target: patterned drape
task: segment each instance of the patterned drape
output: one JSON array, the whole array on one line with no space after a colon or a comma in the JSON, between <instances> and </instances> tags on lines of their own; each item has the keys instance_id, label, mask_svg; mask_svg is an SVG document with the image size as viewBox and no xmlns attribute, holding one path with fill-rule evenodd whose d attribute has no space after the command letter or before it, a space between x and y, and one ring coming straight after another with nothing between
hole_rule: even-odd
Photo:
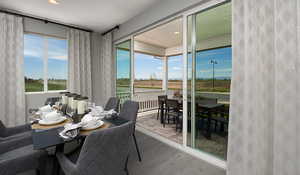
<instances>
[{"instance_id":1,"label":"patterned drape","mask_svg":"<svg viewBox=\"0 0 300 175\"><path fill-rule=\"evenodd\" d=\"M68 89L70 92L77 93L81 95L89 97L89 99L92 99L92 95L91 74L91 61L90 34L89 32L79 31L81 30L70 29L68 32L68 56L69 62L68 66L69 66L68 72L69 70L68 77Z\"/></svg>"},{"instance_id":2,"label":"patterned drape","mask_svg":"<svg viewBox=\"0 0 300 175\"><path fill-rule=\"evenodd\" d=\"M230 115L227 172L228 175L293 175L300 174L300 85L300 17L299 13L300 9L300 0L233 0L233 62Z\"/></svg>"},{"instance_id":3,"label":"patterned drape","mask_svg":"<svg viewBox=\"0 0 300 175\"><path fill-rule=\"evenodd\" d=\"M100 74L99 78L100 78L101 85L100 90L101 88L101 104L104 105L110 97L115 96L115 62L113 56L113 48L112 37L113 39L112 33L105 34L107 35L102 36L101 44L100 59Z\"/></svg>"},{"instance_id":4,"label":"patterned drape","mask_svg":"<svg viewBox=\"0 0 300 175\"><path fill-rule=\"evenodd\" d=\"M0 119L5 125L10 126L20 125L25 123L25 103L24 84L23 61L23 19L12 15L8 15L0 12Z\"/></svg>"}]
</instances>

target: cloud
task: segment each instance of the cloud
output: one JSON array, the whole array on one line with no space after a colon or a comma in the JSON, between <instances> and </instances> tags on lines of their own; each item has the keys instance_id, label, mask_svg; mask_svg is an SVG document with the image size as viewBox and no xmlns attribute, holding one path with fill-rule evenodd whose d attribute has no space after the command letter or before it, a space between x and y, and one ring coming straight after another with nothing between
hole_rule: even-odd
<instances>
[{"instance_id":1,"label":"cloud","mask_svg":"<svg viewBox=\"0 0 300 175\"><path fill-rule=\"evenodd\" d=\"M156 68L159 70L162 70L162 67L160 66Z\"/></svg>"},{"instance_id":2,"label":"cloud","mask_svg":"<svg viewBox=\"0 0 300 175\"><path fill-rule=\"evenodd\" d=\"M231 68L228 68L224 69L215 69L215 72L231 72L233 70Z\"/></svg>"},{"instance_id":3,"label":"cloud","mask_svg":"<svg viewBox=\"0 0 300 175\"><path fill-rule=\"evenodd\" d=\"M173 70L182 70L182 68L180 67L173 67Z\"/></svg>"}]
</instances>

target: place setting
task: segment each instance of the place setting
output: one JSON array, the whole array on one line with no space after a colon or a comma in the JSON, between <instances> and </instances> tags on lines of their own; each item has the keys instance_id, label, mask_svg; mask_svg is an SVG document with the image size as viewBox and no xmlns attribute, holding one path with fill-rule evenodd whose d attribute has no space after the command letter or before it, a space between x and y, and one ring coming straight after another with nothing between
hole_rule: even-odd
<instances>
[{"instance_id":1,"label":"place setting","mask_svg":"<svg viewBox=\"0 0 300 175\"><path fill-rule=\"evenodd\" d=\"M61 92L61 96L55 104L51 106L50 104L41 107L31 116L32 129L36 129L40 130L47 129L58 128L58 134L61 138L66 139L72 139L76 137L80 134L84 135L89 133L94 130L102 128L107 128L110 126L109 122L104 122L108 119L112 118L112 116L117 116L117 112L113 109L107 110L107 111L101 106L96 106L95 103L88 101L88 98L79 95L74 93L66 92Z\"/></svg>"}]
</instances>

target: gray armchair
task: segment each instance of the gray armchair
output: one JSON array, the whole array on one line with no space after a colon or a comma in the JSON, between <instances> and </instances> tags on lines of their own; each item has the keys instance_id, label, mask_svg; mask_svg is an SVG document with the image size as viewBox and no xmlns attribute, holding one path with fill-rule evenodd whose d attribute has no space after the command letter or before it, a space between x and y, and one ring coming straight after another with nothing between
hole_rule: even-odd
<instances>
[{"instance_id":1,"label":"gray armchair","mask_svg":"<svg viewBox=\"0 0 300 175\"><path fill-rule=\"evenodd\" d=\"M117 112L118 112L120 100L116 97L110 97L108 101L105 106L104 110L108 111L112 109L113 109Z\"/></svg>"},{"instance_id":2,"label":"gray armchair","mask_svg":"<svg viewBox=\"0 0 300 175\"><path fill-rule=\"evenodd\" d=\"M31 137L31 125L29 124L22 125L14 127L6 127L0 120L0 142L8 140L24 138L25 137Z\"/></svg>"},{"instance_id":3,"label":"gray armchair","mask_svg":"<svg viewBox=\"0 0 300 175\"><path fill-rule=\"evenodd\" d=\"M62 169L66 175L122 175L126 174L127 170L126 164L129 152L129 140L133 129L133 125L132 121L117 127L105 129L101 131L96 131L92 133L87 137L79 154L78 158L72 160L61 152L57 152L56 156Z\"/></svg>"},{"instance_id":4,"label":"gray armchair","mask_svg":"<svg viewBox=\"0 0 300 175\"><path fill-rule=\"evenodd\" d=\"M47 158L47 153L44 151L38 150L34 150L32 145L26 145L28 146L21 147L1 154L0 157L0 174L3 175L14 175L31 170L36 170L37 175L41 174L40 173L40 170L44 170L43 165L45 164L43 164Z\"/></svg>"},{"instance_id":5,"label":"gray armchair","mask_svg":"<svg viewBox=\"0 0 300 175\"><path fill-rule=\"evenodd\" d=\"M129 101L125 101L122 107L120 112L119 117L124 119L127 120L132 121L134 124L134 130L132 130L132 134L134 141L135 145L138 155L139 160L140 162L142 161L141 156L137 142L135 135L135 126L138 112L139 108L139 103L137 102L131 101L127 100Z\"/></svg>"}]
</instances>

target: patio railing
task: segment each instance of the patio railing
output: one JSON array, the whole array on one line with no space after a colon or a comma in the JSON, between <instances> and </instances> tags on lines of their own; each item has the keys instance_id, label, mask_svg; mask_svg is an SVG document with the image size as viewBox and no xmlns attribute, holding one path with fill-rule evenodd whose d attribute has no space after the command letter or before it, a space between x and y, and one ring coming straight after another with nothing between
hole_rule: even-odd
<instances>
[{"instance_id":1,"label":"patio railing","mask_svg":"<svg viewBox=\"0 0 300 175\"><path fill-rule=\"evenodd\" d=\"M143 112L151 110L154 110L158 108L158 97L159 95L163 95L166 93L163 91L149 91L145 92L135 92L133 96L132 100L138 102L139 104L139 112ZM130 99L130 93L118 93L117 96L120 100L120 104L122 105L125 101Z\"/></svg>"}]
</instances>

